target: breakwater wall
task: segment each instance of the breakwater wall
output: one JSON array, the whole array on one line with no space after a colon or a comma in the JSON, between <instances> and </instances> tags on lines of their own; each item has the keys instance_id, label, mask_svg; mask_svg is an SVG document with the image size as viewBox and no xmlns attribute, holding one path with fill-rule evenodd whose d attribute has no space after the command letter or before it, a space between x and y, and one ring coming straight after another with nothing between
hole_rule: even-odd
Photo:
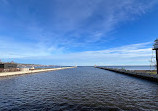
<instances>
[{"instance_id":1,"label":"breakwater wall","mask_svg":"<svg viewBox=\"0 0 158 111\"><path fill-rule=\"evenodd\" d=\"M2 72L0 73L0 77L13 76L22 75L27 74L38 73L43 72L47 72L51 71L60 70L72 68L76 68L74 67L63 67L59 68L51 68L39 69L33 70L23 71L9 72Z\"/></svg>"},{"instance_id":2,"label":"breakwater wall","mask_svg":"<svg viewBox=\"0 0 158 111\"><path fill-rule=\"evenodd\" d=\"M123 74L135 77L148 80L156 82L158 82L158 74L154 74L144 73L137 73L133 71L129 70L119 69L104 67L95 67L98 68L110 71L115 72L122 74Z\"/></svg>"}]
</instances>

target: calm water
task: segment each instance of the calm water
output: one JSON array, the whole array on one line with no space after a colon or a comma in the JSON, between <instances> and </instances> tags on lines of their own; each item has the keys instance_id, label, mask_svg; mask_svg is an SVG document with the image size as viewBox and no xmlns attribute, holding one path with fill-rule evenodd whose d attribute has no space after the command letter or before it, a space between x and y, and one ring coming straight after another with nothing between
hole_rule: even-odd
<instances>
[{"instance_id":1,"label":"calm water","mask_svg":"<svg viewBox=\"0 0 158 111\"><path fill-rule=\"evenodd\" d=\"M138 111L143 110L152 110L150 111L158 110L158 83L151 82L128 76L111 72L104 70L91 67L78 67L78 68L62 70L50 72L43 73L18 76L6 78L0 78L0 110L4 111L11 110L28 110L26 111L35 110L49 110L56 111L61 110L61 111L65 110L70 111L79 110L86 111L93 111L97 110L98 111L103 110L101 111L112 109L114 109L111 111L128 110Z\"/></svg>"}]
</instances>

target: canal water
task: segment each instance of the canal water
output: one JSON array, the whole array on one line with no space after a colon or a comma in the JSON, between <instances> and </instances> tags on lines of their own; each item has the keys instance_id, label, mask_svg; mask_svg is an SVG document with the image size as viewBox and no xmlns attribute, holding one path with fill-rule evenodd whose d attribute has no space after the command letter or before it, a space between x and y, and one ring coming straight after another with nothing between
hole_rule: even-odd
<instances>
[{"instance_id":1,"label":"canal water","mask_svg":"<svg viewBox=\"0 0 158 111\"><path fill-rule=\"evenodd\" d=\"M78 67L78 68L62 70L42 73L26 75L10 77L0 78L0 110L3 111L12 110L10 111L25 110L29 111L34 110L67 111L110 111L119 111L123 110L140 111L154 111L158 110L158 84L156 83L120 74L104 70L91 67Z\"/></svg>"}]
</instances>

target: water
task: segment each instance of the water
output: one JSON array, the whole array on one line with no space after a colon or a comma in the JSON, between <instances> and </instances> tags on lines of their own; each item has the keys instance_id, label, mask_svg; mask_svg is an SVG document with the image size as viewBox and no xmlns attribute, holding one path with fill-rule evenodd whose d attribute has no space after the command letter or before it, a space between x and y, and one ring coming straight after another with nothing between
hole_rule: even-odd
<instances>
[{"instance_id":1,"label":"water","mask_svg":"<svg viewBox=\"0 0 158 111\"><path fill-rule=\"evenodd\" d=\"M123 69L130 70L156 70L156 67L154 66L107 66L105 67L113 68ZM106 66L102 66L104 67Z\"/></svg>"},{"instance_id":2,"label":"water","mask_svg":"<svg viewBox=\"0 0 158 111\"><path fill-rule=\"evenodd\" d=\"M4 78L0 78L0 110L2 111L13 110L17 111L18 110L25 110L29 111L32 110L36 110L67 111L72 111L76 110L87 111L96 111L94 110L101 111L99 110L105 111L109 111L130 110L137 111L143 110L147 111L152 110L150 111L158 110L158 84L156 83L124 75L104 70L91 67L78 67L78 68L62 70L43 73L34 74L18 76Z\"/></svg>"}]
</instances>

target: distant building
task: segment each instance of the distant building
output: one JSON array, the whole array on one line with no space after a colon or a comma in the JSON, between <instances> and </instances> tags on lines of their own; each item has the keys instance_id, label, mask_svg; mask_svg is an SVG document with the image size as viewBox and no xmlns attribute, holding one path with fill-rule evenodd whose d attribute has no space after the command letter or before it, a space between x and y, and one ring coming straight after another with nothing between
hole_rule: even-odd
<instances>
[{"instance_id":1,"label":"distant building","mask_svg":"<svg viewBox=\"0 0 158 111\"><path fill-rule=\"evenodd\" d=\"M17 64L13 63L0 63L0 68L6 69L17 68Z\"/></svg>"}]
</instances>

